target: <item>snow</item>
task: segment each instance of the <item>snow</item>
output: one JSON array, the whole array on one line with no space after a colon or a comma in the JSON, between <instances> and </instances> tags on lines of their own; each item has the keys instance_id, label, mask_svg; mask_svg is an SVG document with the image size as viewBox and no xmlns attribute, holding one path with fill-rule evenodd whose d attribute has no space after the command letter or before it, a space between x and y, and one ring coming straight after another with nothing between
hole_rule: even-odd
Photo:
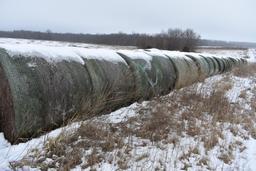
<instances>
[{"instance_id":1,"label":"snow","mask_svg":"<svg viewBox=\"0 0 256 171\"><path fill-rule=\"evenodd\" d=\"M28 67L34 68L38 66L37 65L36 63L27 63Z\"/></svg>"},{"instance_id":2,"label":"snow","mask_svg":"<svg viewBox=\"0 0 256 171\"><path fill-rule=\"evenodd\" d=\"M137 107L138 109L139 104L136 102L131 105L127 107L124 107L109 114L105 116L100 117L98 118L105 121L103 122L110 123L118 123L127 121L130 117L133 117L137 115L136 110ZM144 102L145 104L147 103L145 102Z\"/></svg>"},{"instance_id":3,"label":"snow","mask_svg":"<svg viewBox=\"0 0 256 171\"><path fill-rule=\"evenodd\" d=\"M220 81L224 78L223 77L222 75L217 75L213 76L209 78L207 78L207 81L202 83L198 83L197 90L197 94L200 94L206 97L207 96L208 96L213 93L214 89L213 85L215 85L213 84Z\"/></svg>"},{"instance_id":4,"label":"snow","mask_svg":"<svg viewBox=\"0 0 256 171\"><path fill-rule=\"evenodd\" d=\"M76 48L72 48L73 51L81 57L87 59L94 59L110 61L114 63L116 63L121 62L126 64L125 60L120 56L113 50L107 49L99 49L101 48L95 49L88 49Z\"/></svg>"},{"instance_id":5,"label":"snow","mask_svg":"<svg viewBox=\"0 0 256 171\"><path fill-rule=\"evenodd\" d=\"M23 39L5 38L0 38L0 44L28 44L41 45L57 47L72 47L89 48L99 48L116 49L124 49L122 48L129 49L133 49L136 47L126 46L118 46L100 45L95 44L77 43L72 42L54 41L37 40L31 39Z\"/></svg>"},{"instance_id":6,"label":"snow","mask_svg":"<svg viewBox=\"0 0 256 171\"><path fill-rule=\"evenodd\" d=\"M60 47L48 46L36 44L0 44L0 48L2 48L6 49L8 54L13 57L17 57L20 55L27 57L39 57L43 58L48 62L60 62L64 60L65 61L75 61L84 64L84 62L83 58L88 59L93 59L104 60L114 62L120 62L125 63L124 59L121 58L114 50L106 49L100 49L102 48L94 49L90 48L90 49L85 48L69 47Z\"/></svg>"},{"instance_id":7,"label":"snow","mask_svg":"<svg viewBox=\"0 0 256 171\"><path fill-rule=\"evenodd\" d=\"M235 103L238 102L239 98L240 95L242 91L249 90L251 87L252 83L253 83L251 79L247 78L232 77L233 86L226 94L227 97L231 103ZM249 98L247 98L248 101L252 100Z\"/></svg>"},{"instance_id":8,"label":"snow","mask_svg":"<svg viewBox=\"0 0 256 171\"><path fill-rule=\"evenodd\" d=\"M241 169L245 170L252 171L256 169L256 140L252 138L251 138L247 141L246 142L246 149L244 153L243 154L243 159L244 159L241 163Z\"/></svg>"},{"instance_id":9,"label":"snow","mask_svg":"<svg viewBox=\"0 0 256 171\"><path fill-rule=\"evenodd\" d=\"M224 56L236 58L246 57L247 54L246 50L234 49L218 49L214 48L208 49L201 48L203 49L199 49L198 52L210 55L214 55L219 57Z\"/></svg>"},{"instance_id":10,"label":"snow","mask_svg":"<svg viewBox=\"0 0 256 171\"><path fill-rule=\"evenodd\" d=\"M54 130L49 133L38 138L35 138L25 143L20 143L16 145L12 145L6 140L5 139L3 133L0 133L0 170L4 170L8 168L9 167L9 163L11 162L20 160L32 150L36 148L41 148L48 139L56 137L61 134L64 130L67 131L72 131L76 129L80 126L80 123L74 123L65 127Z\"/></svg>"},{"instance_id":11,"label":"snow","mask_svg":"<svg viewBox=\"0 0 256 171\"><path fill-rule=\"evenodd\" d=\"M143 59L147 61L149 64L152 59L152 56L151 56L147 54L142 50L132 50L134 51L126 50L119 50L118 52L123 54L127 56L132 59Z\"/></svg>"},{"instance_id":12,"label":"snow","mask_svg":"<svg viewBox=\"0 0 256 171\"><path fill-rule=\"evenodd\" d=\"M158 55L156 56L161 56L165 55L173 57L186 57L187 59L186 55L190 55L197 58L203 58L200 55L208 57L212 57L225 58L231 57L235 58L239 58L243 57L243 56L239 54L240 55L236 54L234 55L226 53L220 54L213 53L203 52L203 51L199 53L193 52L188 52L172 51L163 50L153 49L149 49L148 52L149 54Z\"/></svg>"},{"instance_id":13,"label":"snow","mask_svg":"<svg viewBox=\"0 0 256 171\"><path fill-rule=\"evenodd\" d=\"M205 53L202 53L198 54L200 53L185 52L175 51L161 50L155 49L151 49L151 52L155 53L164 54L168 56L177 57L183 57L187 55L198 56L198 55L202 55Z\"/></svg>"},{"instance_id":14,"label":"snow","mask_svg":"<svg viewBox=\"0 0 256 171\"><path fill-rule=\"evenodd\" d=\"M164 51L157 49L149 49L144 51L146 52L144 53L154 56L158 56L166 58L168 58L164 53ZM173 53L179 53L181 52L173 51Z\"/></svg>"},{"instance_id":15,"label":"snow","mask_svg":"<svg viewBox=\"0 0 256 171\"><path fill-rule=\"evenodd\" d=\"M220 58L223 57L243 58L251 62L255 63L256 61L256 49L249 49L245 50L235 49L214 49L216 48L205 49L203 48L198 50L199 53L202 53L209 56L212 55L213 55Z\"/></svg>"},{"instance_id":16,"label":"snow","mask_svg":"<svg viewBox=\"0 0 256 171\"><path fill-rule=\"evenodd\" d=\"M84 62L82 58L80 56L70 49L66 47L51 47L42 45L22 44L15 44L17 45L11 44L1 44L0 47L6 49L7 53L11 56L13 57L17 57L20 55L24 56L25 57L39 57L43 58L48 62L60 62L64 60L67 61L74 61L84 64Z\"/></svg>"},{"instance_id":17,"label":"snow","mask_svg":"<svg viewBox=\"0 0 256 171\"><path fill-rule=\"evenodd\" d=\"M124 59L123 59L116 53L116 49L120 49L124 48L128 49L132 49L132 47L126 47L99 45L79 43L62 42L54 41L48 41L34 40L22 39L0 38L0 48L6 49L9 55L13 56L22 55L26 57L39 57L43 58L48 62L59 62L64 60L67 61L75 61L84 64L84 59L96 59L110 61L116 63L120 62L125 63Z\"/></svg>"},{"instance_id":18,"label":"snow","mask_svg":"<svg viewBox=\"0 0 256 171\"><path fill-rule=\"evenodd\" d=\"M249 61L252 62L256 63L256 49L249 49L247 52L247 56L249 57Z\"/></svg>"}]
</instances>

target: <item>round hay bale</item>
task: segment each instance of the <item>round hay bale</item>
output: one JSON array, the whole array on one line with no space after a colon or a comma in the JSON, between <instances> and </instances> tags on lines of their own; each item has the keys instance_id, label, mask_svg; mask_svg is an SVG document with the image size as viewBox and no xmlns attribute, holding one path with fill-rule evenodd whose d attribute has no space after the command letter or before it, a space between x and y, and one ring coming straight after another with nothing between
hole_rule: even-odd
<instances>
[{"instance_id":1,"label":"round hay bale","mask_svg":"<svg viewBox=\"0 0 256 171\"><path fill-rule=\"evenodd\" d=\"M233 67L235 66L235 60L233 58L229 57L227 57L227 59L229 62L232 68Z\"/></svg>"},{"instance_id":2,"label":"round hay bale","mask_svg":"<svg viewBox=\"0 0 256 171\"><path fill-rule=\"evenodd\" d=\"M129 66L124 59L113 50L99 49L95 49L93 50L89 49L85 49L80 55L83 59L85 64L84 64L91 78L92 86L93 97L92 98L93 108L90 113L94 115L100 112L106 111L110 111L116 108L127 104L136 99L136 94L135 79L132 71L131 71Z\"/></svg>"},{"instance_id":3,"label":"round hay bale","mask_svg":"<svg viewBox=\"0 0 256 171\"><path fill-rule=\"evenodd\" d=\"M212 56L210 56L209 59L213 61L214 67L214 71L213 75L215 75L219 73L221 67L217 60L215 60L217 59Z\"/></svg>"},{"instance_id":4,"label":"round hay bale","mask_svg":"<svg viewBox=\"0 0 256 171\"><path fill-rule=\"evenodd\" d=\"M169 58L173 63L174 64L177 71L177 77L176 81L175 88L179 89L192 84L199 80L199 78L198 67L197 67L195 62L190 58L185 56L185 54L183 53L179 53L167 51L163 51L165 55L167 55Z\"/></svg>"},{"instance_id":5,"label":"round hay bale","mask_svg":"<svg viewBox=\"0 0 256 171\"><path fill-rule=\"evenodd\" d=\"M225 72L231 71L232 67L232 63L229 59L225 57L226 58L222 58L225 60L226 64L226 68Z\"/></svg>"},{"instance_id":6,"label":"round hay bale","mask_svg":"<svg viewBox=\"0 0 256 171\"><path fill-rule=\"evenodd\" d=\"M16 140L17 137L29 137L58 126L64 123L68 119L74 116L74 114L82 112L90 106L91 89L92 88L89 75L83 64L76 61L69 61L63 60L56 62L49 62L38 53L26 55L11 55L1 48L0 53L1 57L0 62L2 73L1 79L9 81L0 91L3 92L3 90L7 88L10 93L7 98L11 96L9 107L2 108L1 111L1 119L9 117L9 111L12 111L12 116L8 119L4 119L11 123L9 127L1 123L1 128L5 134L6 138L12 142Z\"/></svg>"},{"instance_id":7,"label":"round hay bale","mask_svg":"<svg viewBox=\"0 0 256 171\"><path fill-rule=\"evenodd\" d=\"M242 58L239 59L241 60L243 64L247 64L248 62L246 59Z\"/></svg>"},{"instance_id":8,"label":"round hay bale","mask_svg":"<svg viewBox=\"0 0 256 171\"><path fill-rule=\"evenodd\" d=\"M117 52L125 59L132 69L136 76L137 93L139 97L144 99L148 99L152 97L169 93L174 87L175 80L176 78L174 69L168 58L165 56L156 55L153 51L134 50L134 51L121 50L121 51Z\"/></svg>"},{"instance_id":9,"label":"round hay bale","mask_svg":"<svg viewBox=\"0 0 256 171\"><path fill-rule=\"evenodd\" d=\"M175 88L176 76L176 72L174 64L170 61L170 59L166 56L159 50L155 49L153 49L145 51L145 53L153 57L151 62L152 68L156 73L157 77L157 84L155 84L154 89L155 92L159 95L164 95L170 93L170 91L174 89Z\"/></svg>"},{"instance_id":10,"label":"round hay bale","mask_svg":"<svg viewBox=\"0 0 256 171\"><path fill-rule=\"evenodd\" d=\"M118 54L127 62L131 69L133 73L135 80L135 87L136 91L135 96L137 99L149 99L154 96L154 91L153 87L154 79L151 79L156 77L154 77L155 72L152 72L151 68L151 64L148 59L143 58L143 56L151 59L153 58L149 56L142 52L136 53L136 56L132 56L135 54L133 54L129 51L119 51Z\"/></svg>"},{"instance_id":11,"label":"round hay bale","mask_svg":"<svg viewBox=\"0 0 256 171\"><path fill-rule=\"evenodd\" d=\"M204 58L198 55L192 54L194 55L190 54L192 55L185 55L188 57L192 59L196 64L199 69L199 80L203 80L207 77L209 72L210 72L208 63L207 62Z\"/></svg>"},{"instance_id":12,"label":"round hay bale","mask_svg":"<svg viewBox=\"0 0 256 171\"><path fill-rule=\"evenodd\" d=\"M204 54L204 57L206 57L209 63L211 68L212 68L210 75L210 76L215 75L219 73L219 68L220 66L216 59L214 58L215 57L209 54Z\"/></svg>"},{"instance_id":13,"label":"round hay bale","mask_svg":"<svg viewBox=\"0 0 256 171\"><path fill-rule=\"evenodd\" d=\"M225 64L223 60L221 58L217 57L213 57L217 62L219 66L219 69L218 74L220 74L224 72L225 70Z\"/></svg>"},{"instance_id":14,"label":"round hay bale","mask_svg":"<svg viewBox=\"0 0 256 171\"><path fill-rule=\"evenodd\" d=\"M214 75L215 71L215 68L214 63L210 58L210 57L204 55L200 55L204 60L205 58L205 60L208 64L209 70L208 77Z\"/></svg>"}]
</instances>

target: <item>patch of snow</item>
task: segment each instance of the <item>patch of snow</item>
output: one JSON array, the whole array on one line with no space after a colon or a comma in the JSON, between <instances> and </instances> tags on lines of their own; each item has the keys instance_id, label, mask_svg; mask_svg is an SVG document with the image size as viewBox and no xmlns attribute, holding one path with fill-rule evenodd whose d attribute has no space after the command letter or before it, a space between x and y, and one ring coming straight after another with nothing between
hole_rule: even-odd
<instances>
[{"instance_id":1,"label":"patch of snow","mask_svg":"<svg viewBox=\"0 0 256 171\"><path fill-rule=\"evenodd\" d=\"M147 104L147 102L146 101L141 104L140 104L136 102L127 107L124 107L117 110L109 114L101 116L96 119L98 119L102 120L107 123L119 123L127 121L130 118L138 115L137 110L139 106L142 106Z\"/></svg>"},{"instance_id":2,"label":"patch of snow","mask_svg":"<svg viewBox=\"0 0 256 171\"><path fill-rule=\"evenodd\" d=\"M213 93L214 89L213 85L217 82L218 82L223 79L223 75L216 75L208 78L203 82L197 83L197 94L203 95L205 97L209 96Z\"/></svg>"},{"instance_id":3,"label":"patch of snow","mask_svg":"<svg viewBox=\"0 0 256 171\"><path fill-rule=\"evenodd\" d=\"M226 97L228 98L231 103L235 103L238 102L239 97L242 91L244 91L250 89L252 86L252 80L248 78L232 77L233 83L233 87L226 93ZM250 100L249 98L248 100Z\"/></svg>"},{"instance_id":4,"label":"patch of snow","mask_svg":"<svg viewBox=\"0 0 256 171\"><path fill-rule=\"evenodd\" d=\"M143 59L149 63L151 62L152 58L151 56L147 54L142 50L131 50L133 51L129 50L119 50L118 52L123 54L132 59Z\"/></svg>"},{"instance_id":5,"label":"patch of snow","mask_svg":"<svg viewBox=\"0 0 256 171\"><path fill-rule=\"evenodd\" d=\"M42 45L56 47L72 47L89 48L101 48L116 49L120 49L124 48L128 49L132 49L135 47L124 46L126 47L103 45L92 44L80 43L71 42L57 41L53 41L41 40L27 39L23 39L5 38L0 38L0 44L27 44Z\"/></svg>"},{"instance_id":6,"label":"patch of snow","mask_svg":"<svg viewBox=\"0 0 256 171\"><path fill-rule=\"evenodd\" d=\"M156 56L165 57L163 58L168 58L164 53L162 50L156 49L148 49L144 51L146 52L145 53L149 55ZM175 51L175 52L179 53L176 51Z\"/></svg>"},{"instance_id":7,"label":"patch of snow","mask_svg":"<svg viewBox=\"0 0 256 171\"><path fill-rule=\"evenodd\" d=\"M59 129L54 130L49 133L38 138L35 138L25 143L20 143L16 145L11 145L9 142L5 140L3 133L0 133L0 170L4 170L8 168L9 168L9 163L11 162L20 160L26 155L33 149L38 148L42 148L44 144L49 138L53 138L58 136L59 135L64 131L62 130L69 131L73 131L79 127L81 123L77 122L62 128L57 128Z\"/></svg>"},{"instance_id":8,"label":"patch of snow","mask_svg":"<svg viewBox=\"0 0 256 171\"><path fill-rule=\"evenodd\" d=\"M125 63L125 60L120 56L113 50L109 49L100 49L102 48L94 49L81 48L73 47L58 47L48 46L37 44L0 44L0 48L2 48L6 49L8 54L13 57L19 57L19 55L21 55L25 57L39 57L43 58L48 62L60 62L64 60L67 61L75 61L84 64L84 62L83 58L90 59L96 59L109 61L114 62L120 62Z\"/></svg>"},{"instance_id":9,"label":"patch of snow","mask_svg":"<svg viewBox=\"0 0 256 171\"><path fill-rule=\"evenodd\" d=\"M241 170L243 170L252 171L256 169L256 140L252 138L249 139L249 140L245 142L246 148L246 149L242 154L242 159L244 160L241 160L240 166Z\"/></svg>"},{"instance_id":10,"label":"patch of snow","mask_svg":"<svg viewBox=\"0 0 256 171\"><path fill-rule=\"evenodd\" d=\"M25 57L39 57L43 58L48 62L60 62L64 60L67 61L74 61L84 64L84 62L82 58L80 56L70 49L66 47L53 47L41 45L29 44L15 44L17 45L11 44L0 44L0 47L6 49L7 52L10 56L15 57L19 57L19 55L21 55Z\"/></svg>"},{"instance_id":11,"label":"patch of snow","mask_svg":"<svg viewBox=\"0 0 256 171\"><path fill-rule=\"evenodd\" d=\"M29 67L33 68L37 66L37 64L35 63L27 63L28 67Z\"/></svg>"},{"instance_id":12,"label":"patch of snow","mask_svg":"<svg viewBox=\"0 0 256 171\"><path fill-rule=\"evenodd\" d=\"M247 56L249 57L249 61L252 62L256 63L256 49L249 49L247 52Z\"/></svg>"},{"instance_id":13,"label":"patch of snow","mask_svg":"<svg viewBox=\"0 0 256 171\"><path fill-rule=\"evenodd\" d=\"M111 61L116 63L121 62L126 64L125 60L113 50L100 48L96 49L90 49L76 48L72 48L73 51L81 57L87 59L97 59L102 60Z\"/></svg>"},{"instance_id":14,"label":"patch of snow","mask_svg":"<svg viewBox=\"0 0 256 171\"><path fill-rule=\"evenodd\" d=\"M245 57L247 52L247 50L231 49L219 49L214 48L210 49L200 49L197 51L204 54L213 55L214 55L218 57L222 57L222 56L226 57L241 58Z\"/></svg>"}]
</instances>

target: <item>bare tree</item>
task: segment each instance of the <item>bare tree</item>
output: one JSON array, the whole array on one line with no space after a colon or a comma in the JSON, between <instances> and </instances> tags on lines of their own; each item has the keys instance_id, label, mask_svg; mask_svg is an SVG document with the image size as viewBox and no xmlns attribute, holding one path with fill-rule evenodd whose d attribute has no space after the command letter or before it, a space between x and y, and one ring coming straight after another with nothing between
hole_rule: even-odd
<instances>
[{"instance_id":1,"label":"bare tree","mask_svg":"<svg viewBox=\"0 0 256 171\"><path fill-rule=\"evenodd\" d=\"M189 52L194 51L196 47L198 42L200 39L200 35L199 35L196 33L191 29L186 29L188 30L185 30L183 34L185 35L183 36L185 44L182 51L186 51Z\"/></svg>"}]
</instances>

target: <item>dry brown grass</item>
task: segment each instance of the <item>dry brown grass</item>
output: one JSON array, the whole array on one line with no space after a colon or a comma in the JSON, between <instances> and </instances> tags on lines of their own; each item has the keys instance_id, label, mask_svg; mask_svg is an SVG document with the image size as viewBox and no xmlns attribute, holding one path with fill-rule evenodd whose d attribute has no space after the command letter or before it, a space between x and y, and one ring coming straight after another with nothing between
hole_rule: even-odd
<instances>
[{"instance_id":1,"label":"dry brown grass","mask_svg":"<svg viewBox=\"0 0 256 171\"><path fill-rule=\"evenodd\" d=\"M89 167L93 167L95 164L99 163L104 159L103 155L99 154L99 153L96 148L93 148L91 154L87 156L87 163L83 165L82 166L83 169L85 169Z\"/></svg>"},{"instance_id":2,"label":"dry brown grass","mask_svg":"<svg viewBox=\"0 0 256 171\"><path fill-rule=\"evenodd\" d=\"M82 124L75 132L71 133L65 133L65 131L56 138L52 138L47 140L42 151L38 153L32 153L33 160L29 159L30 160L24 159L17 163L10 163L18 168L28 165L32 167L36 167L45 170L45 165L41 165L48 159L53 159L52 164L46 168L55 168L59 170L69 170L80 164L85 168L90 167L102 161L104 157L103 157L102 153L109 152L122 147L123 145L123 137L110 131L111 125L101 122L88 121ZM91 149L89 148L93 147L93 152L86 157L86 163L82 163L83 151Z\"/></svg>"},{"instance_id":3,"label":"dry brown grass","mask_svg":"<svg viewBox=\"0 0 256 171\"><path fill-rule=\"evenodd\" d=\"M136 129L135 134L140 137L149 139L152 141L158 141L165 140L169 138L170 133L175 133L180 136L183 131L190 136L205 137L203 135L211 133L214 134L208 136L204 138L205 144L209 149L215 146L218 142L218 138L222 138L224 136L214 128L217 122L229 122L232 114L232 109L228 101L224 96L224 94L228 89L219 88L220 91L214 91L209 97L204 97L196 93L195 89L190 90L192 87L173 92L170 96L155 99L149 103L146 107L140 110L140 126ZM206 112L213 118L209 123L205 118ZM202 124L197 123L197 121L203 121ZM206 127L203 130L202 127Z\"/></svg>"},{"instance_id":4,"label":"dry brown grass","mask_svg":"<svg viewBox=\"0 0 256 171\"><path fill-rule=\"evenodd\" d=\"M203 157L203 158L199 160L198 164L199 166L203 166L203 165L207 166L209 162L209 159L205 157Z\"/></svg>"},{"instance_id":5,"label":"dry brown grass","mask_svg":"<svg viewBox=\"0 0 256 171\"><path fill-rule=\"evenodd\" d=\"M165 139L167 139L167 137L170 131L171 127L175 127L177 128L180 126L179 125L173 118L169 116L169 112L171 112L172 108L170 107L164 107L158 104L154 104L156 105L151 105L150 112L151 116L146 120L142 120L141 127L137 130L136 130L135 134L140 137L144 138L148 138L152 141L159 141Z\"/></svg>"},{"instance_id":6,"label":"dry brown grass","mask_svg":"<svg viewBox=\"0 0 256 171\"><path fill-rule=\"evenodd\" d=\"M233 154L229 153L225 153L221 154L218 158L224 162L226 164L230 164L234 157L233 158Z\"/></svg>"},{"instance_id":7,"label":"dry brown grass","mask_svg":"<svg viewBox=\"0 0 256 171\"><path fill-rule=\"evenodd\" d=\"M202 142L203 140L205 149L209 151L210 150L215 147L218 143L219 141L218 142L219 137L218 134L217 134L214 132L210 132L209 135L202 137Z\"/></svg>"},{"instance_id":8,"label":"dry brown grass","mask_svg":"<svg viewBox=\"0 0 256 171\"><path fill-rule=\"evenodd\" d=\"M232 73L236 76L241 77L247 77L252 76L256 74L256 65L255 63L251 63L247 65L243 65L239 67L233 69Z\"/></svg>"},{"instance_id":9,"label":"dry brown grass","mask_svg":"<svg viewBox=\"0 0 256 171\"><path fill-rule=\"evenodd\" d=\"M194 154L199 154L199 150L198 147L193 147L195 148L190 148L187 152L183 153L179 158L179 160L189 160L190 157Z\"/></svg>"}]
</instances>

